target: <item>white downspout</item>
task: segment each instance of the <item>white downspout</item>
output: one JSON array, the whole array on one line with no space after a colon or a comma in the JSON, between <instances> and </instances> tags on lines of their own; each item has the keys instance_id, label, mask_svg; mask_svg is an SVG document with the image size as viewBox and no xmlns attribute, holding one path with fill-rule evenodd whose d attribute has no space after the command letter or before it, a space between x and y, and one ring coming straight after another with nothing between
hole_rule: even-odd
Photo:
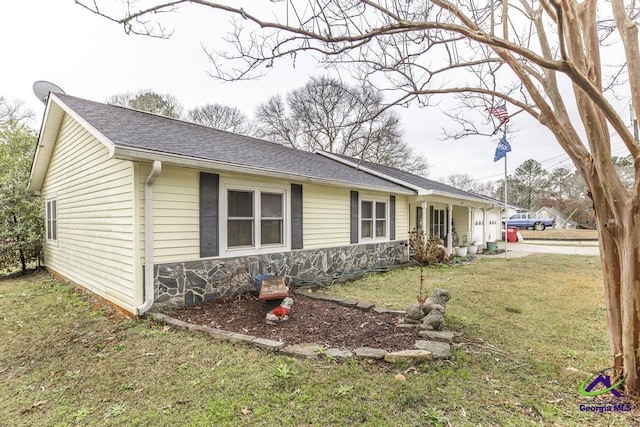
<instances>
[{"instance_id":1,"label":"white downspout","mask_svg":"<svg viewBox=\"0 0 640 427\"><path fill-rule=\"evenodd\" d=\"M144 231L145 235L144 248L145 269L144 274L144 304L136 309L136 315L142 315L152 306L154 298L154 277L153 273L154 269L153 232L153 185L157 178L161 172L162 162L155 160L152 165L152 169L145 182L144 193Z\"/></svg>"}]
</instances>

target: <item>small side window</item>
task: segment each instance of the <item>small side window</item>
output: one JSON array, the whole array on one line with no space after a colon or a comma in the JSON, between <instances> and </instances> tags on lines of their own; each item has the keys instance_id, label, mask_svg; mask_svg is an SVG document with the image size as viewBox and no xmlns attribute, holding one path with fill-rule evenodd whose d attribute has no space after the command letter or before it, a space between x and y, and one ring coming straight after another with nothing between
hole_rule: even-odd
<instances>
[{"instance_id":1,"label":"small side window","mask_svg":"<svg viewBox=\"0 0 640 427\"><path fill-rule=\"evenodd\" d=\"M56 198L52 198L46 200L46 233L48 241L57 241L57 202Z\"/></svg>"}]
</instances>

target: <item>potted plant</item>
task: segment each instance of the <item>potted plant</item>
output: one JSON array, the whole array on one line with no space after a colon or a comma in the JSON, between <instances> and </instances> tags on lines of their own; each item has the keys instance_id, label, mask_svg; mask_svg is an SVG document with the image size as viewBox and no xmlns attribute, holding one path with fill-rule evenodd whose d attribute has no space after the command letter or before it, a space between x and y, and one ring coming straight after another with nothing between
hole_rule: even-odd
<instances>
[{"instance_id":1,"label":"potted plant","mask_svg":"<svg viewBox=\"0 0 640 427\"><path fill-rule=\"evenodd\" d=\"M467 246L467 250L468 254L477 254L479 247L479 243L477 242L473 242L473 243Z\"/></svg>"},{"instance_id":2,"label":"potted plant","mask_svg":"<svg viewBox=\"0 0 640 427\"><path fill-rule=\"evenodd\" d=\"M455 249L456 256L461 257L465 257L467 254L468 247L466 246L461 246L463 247L457 246L453 249Z\"/></svg>"}]
</instances>

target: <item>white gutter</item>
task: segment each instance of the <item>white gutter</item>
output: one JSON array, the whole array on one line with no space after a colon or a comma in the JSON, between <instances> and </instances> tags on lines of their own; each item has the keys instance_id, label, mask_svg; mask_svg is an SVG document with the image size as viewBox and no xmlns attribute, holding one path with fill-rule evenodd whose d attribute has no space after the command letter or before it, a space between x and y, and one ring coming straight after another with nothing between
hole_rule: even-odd
<instances>
[{"instance_id":1,"label":"white gutter","mask_svg":"<svg viewBox=\"0 0 640 427\"><path fill-rule=\"evenodd\" d=\"M199 159L187 156L164 153L149 150L126 147L116 147L113 157L121 160L142 161L148 161L150 157L158 159L166 164L195 168L201 170L212 170L243 174L252 174L297 182L305 182L323 185L328 185L353 189L359 189L383 192L389 192L406 195L415 195L415 191L396 189L392 189L385 187L347 182L315 177L310 175L285 173L264 168Z\"/></svg>"},{"instance_id":2,"label":"white gutter","mask_svg":"<svg viewBox=\"0 0 640 427\"><path fill-rule=\"evenodd\" d=\"M142 315L152 306L154 299L154 276L153 272L154 268L153 231L153 184L161 173L162 163L157 160L153 160L152 169L145 182L144 193L144 224L145 230L144 253L145 264L144 275L144 304L136 309L136 315Z\"/></svg>"},{"instance_id":3,"label":"white gutter","mask_svg":"<svg viewBox=\"0 0 640 427\"><path fill-rule=\"evenodd\" d=\"M365 172L380 178L411 189L417 192L418 196L438 196L450 198L458 200L480 202L483 206L490 203L480 198L464 196L436 190L426 189L418 185L416 185L368 167L364 165L341 157L334 154L318 150L317 149L314 153Z\"/></svg>"}]
</instances>

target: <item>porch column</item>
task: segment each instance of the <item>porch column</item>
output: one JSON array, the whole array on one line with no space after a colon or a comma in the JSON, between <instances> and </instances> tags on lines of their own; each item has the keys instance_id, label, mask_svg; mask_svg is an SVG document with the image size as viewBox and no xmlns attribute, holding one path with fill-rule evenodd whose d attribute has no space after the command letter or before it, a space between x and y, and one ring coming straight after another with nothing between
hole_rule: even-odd
<instances>
[{"instance_id":1,"label":"porch column","mask_svg":"<svg viewBox=\"0 0 640 427\"><path fill-rule=\"evenodd\" d=\"M483 221L483 226L482 230L483 230L482 240L482 244L485 245L487 240L487 209L485 208L482 209L483 213L483 218L482 223Z\"/></svg>"},{"instance_id":2,"label":"porch column","mask_svg":"<svg viewBox=\"0 0 640 427\"><path fill-rule=\"evenodd\" d=\"M468 210L468 223L467 240L467 244L469 245L473 244L474 236L474 227L472 219L473 215L473 210L469 205Z\"/></svg>"},{"instance_id":3,"label":"porch column","mask_svg":"<svg viewBox=\"0 0 640 427\"><path fill-rule=\"evenodd\" d=\"M453 246L452 235L453 227L452 208L453 208L452 204L448 204L448 221L447 228L448 226L447 241L447 246L448 252L449 254L453 253Z\"/></svg>"},{"instance_id":4,"label":"porch column","mask_svg":"<svg viewBox=\"0 0 640 427\"><path fill-rule=\"evenodd\" d=\"M422 230L426 236L424 237L428 237L430 232L430 228L427 222L427 204L426 200L421 201L422 213L422 219L421 217L422 223Z\"/></svg>"}]
</instances>

